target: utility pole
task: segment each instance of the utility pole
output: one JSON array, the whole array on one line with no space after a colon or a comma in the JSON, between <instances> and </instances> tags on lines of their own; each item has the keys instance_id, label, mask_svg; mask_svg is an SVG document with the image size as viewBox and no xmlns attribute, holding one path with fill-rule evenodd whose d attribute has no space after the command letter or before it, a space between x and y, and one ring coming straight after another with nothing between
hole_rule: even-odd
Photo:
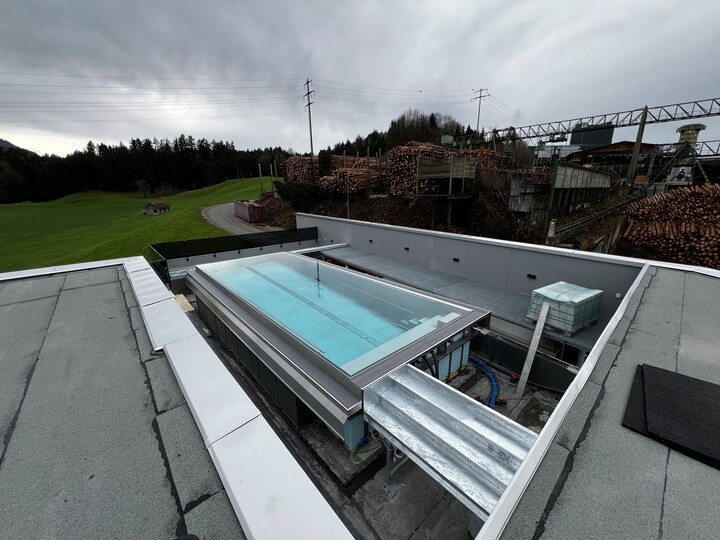
<instances>
[{"instance_id":1,"label":"utility pole","mask_svg":"<svg viewBox=\"0 0 720 540\"><path fill-rule=\"evenodd\" d=\"M478 109L477 116L476 131L478 134L480 133L479 126L481 99L488 97L488 89L482 89L482 88L477 91L473 91L476 95L475 97L471 98L471 102L473 100L478 100ZM483 92L487 92L484 95Z\"/></svg>"},{"instance_id":2,"label":"utility pole","mask_svg":"<svg viewBox=\"0 0 720 540\"><path fill-rule=\"evenodd\" d=\"M309 128L310 141L311 159L311 166L313 177L313 181L315 181L315 169L314 164L312 161L314 157L312 130L311 107L312 103L310 99L314 91L310 90L310 84L313 82L308 78L305 83L306 91L305 97L307 98L307 102L306 106L308 110Z\"/></svg>"}]
</instances>

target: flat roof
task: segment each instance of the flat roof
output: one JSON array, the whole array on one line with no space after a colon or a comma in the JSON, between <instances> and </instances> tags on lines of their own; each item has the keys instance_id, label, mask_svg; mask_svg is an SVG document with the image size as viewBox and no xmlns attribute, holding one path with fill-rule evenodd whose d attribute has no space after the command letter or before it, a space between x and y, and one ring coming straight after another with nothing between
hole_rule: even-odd
<instances>
[{"instance_id":1,"label":"flat roof","mask_svg":"<svg viewBox=\"0 0 720 540\"><path fill-rule=\"evenodd\" d=\"M228 534L242 537L242 531L187 404L164 354L154 354L123 266L110 267L0 282L0 425L2 452L0 462L0 519L4 536L11 538L67 537L80 538L122 537L169 538L186 531L205 537Z\"/></svg>"},{"instance_id":2,"label":"flat roof","mask_svg":"<svg viewBox=\"0 0 720 540\"><path fill-rule=\"evenodd\" d=\"M624 314L602 350L595 365L534 474L505 528L503 538L639 538L712 538L720 528L720 471L622 426L623 417L637 364L655 366L720 385L720 356L717 333L720 316L720 278L680 269L649 267L630 300Z\"/></svg>"}]
</instances>

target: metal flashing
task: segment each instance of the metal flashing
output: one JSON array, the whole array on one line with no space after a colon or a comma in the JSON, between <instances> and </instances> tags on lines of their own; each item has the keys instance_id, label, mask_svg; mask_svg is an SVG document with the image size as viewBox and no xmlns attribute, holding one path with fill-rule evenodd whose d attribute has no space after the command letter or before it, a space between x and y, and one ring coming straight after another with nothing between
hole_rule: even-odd
<instances>
[{"instance_id":1,"label":"metal flashing","mask_svg":"<svg viewBox=\"0 0 720 540\"><path fill-rule=\"evenodd\" d=\"M154 350L157 351L163 348L170 343L197 333L198 332L173 297L140 308L143 319Z\"/></svg>"},{"instance_id":2,"label":"metal flashing","mask_svg":"<svg viewBox=\"0 0 720 540\"><path fill-rule=\"evenodd\" d=\"M343 539L353 539L352 535L264 418L258 416L241 427L218 440L208 448L233 507L248 538L275 538L318 539L322 538Z\"/></svg>"},{"instance_id":3,"label":"metal flashing","mask_svg":"<svg viewBox=\"0 0 720 540\"><path fill-rule=\"evenodd\" d=\"M345 247L349 247L351 245L348 243L340 243L336 244L330 244L321 246L317 246L309 248L303 248L290 251L296 254L301 254L312 253L322 251Z\"/></svg>"},{"instance_id":4,"label":"metal flashing","mask_svg":"<svg viewBox=\"0 0 720 540\"><path fill-rule=\"evenodd\" d=\"M257 416L261 413L229 373L227 369L202 337L198 333L168 344L165 348L165 353L189 405L207 447Z\"/></svg>"},{"instance_id":5,"label":"metal flashing","mask_svg":"<svg viewBox=\"0 0 720 540\"><path fill-rule=\"evenodd\" d=\"M163 300L174 299L174 296L160 280L153 269L149 267L144 269L128 274L129 280L139 306L141 307L156 303Z\"/></svg>"},{"instance_id":6,"label":"metal flashing","mask_svg":"<svg viewBox=\"0 0 720 540\"><path fill-rule=\"evenodd\" d=\"M79 263L57 266L53 266L24 270L0 273L0 282L5 281L35 277L50 275L75 271L122 265L128 259L121 258L119 259L112 259L101 261L96 261L83 263Z\"/></svg>"},{"instance_id":7,"label":"metal flashing","mask_svg":"<svg viewBox=\"0 0 720 540\"><path fill-rule=\"evenodd\" d=\"M124 260L124 264L126 271L128 275L134 272L151 268L147 260L143 257L131 257Z\"/></svg>"}]
</instances>

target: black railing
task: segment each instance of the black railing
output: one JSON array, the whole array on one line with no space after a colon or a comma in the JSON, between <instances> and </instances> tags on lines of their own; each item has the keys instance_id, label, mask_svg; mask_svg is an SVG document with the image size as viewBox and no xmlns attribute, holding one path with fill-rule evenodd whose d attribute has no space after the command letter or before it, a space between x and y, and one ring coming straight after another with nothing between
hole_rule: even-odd
<instances>
[{"instance_id":1,"label":"black railing","mask_svg":"<svg viewBox=\"0 0 720 540\"><path fill-rule=\"evenodd\" d=\"M255 233L233 236L218 237L181 241L157 243L150 245L155 252L166 260L175 259L233 251L238 251L265 246L289 244L305 241L317 240L318 234L317 226L291 230L285 230Z\"/></svg>"}]
</instances>

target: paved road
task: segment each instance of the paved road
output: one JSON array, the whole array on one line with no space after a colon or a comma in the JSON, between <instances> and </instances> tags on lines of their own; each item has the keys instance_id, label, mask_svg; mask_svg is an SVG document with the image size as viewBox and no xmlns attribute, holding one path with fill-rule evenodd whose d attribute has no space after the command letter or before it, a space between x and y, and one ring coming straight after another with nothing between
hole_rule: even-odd
<instances>
[{"instance_id":1,"label":"paved road","mask_svg":"<svg viewBox=\"0 0 720 540\"><path fill-rule=\"evenodd\" d=\"M249 224L240 218L234 215L234 203L231 202L212 206L203 209L202 213L204 218L213 225L235 235L281 230L279 228L270 226Z\"/></svg>"}]
</instances>

